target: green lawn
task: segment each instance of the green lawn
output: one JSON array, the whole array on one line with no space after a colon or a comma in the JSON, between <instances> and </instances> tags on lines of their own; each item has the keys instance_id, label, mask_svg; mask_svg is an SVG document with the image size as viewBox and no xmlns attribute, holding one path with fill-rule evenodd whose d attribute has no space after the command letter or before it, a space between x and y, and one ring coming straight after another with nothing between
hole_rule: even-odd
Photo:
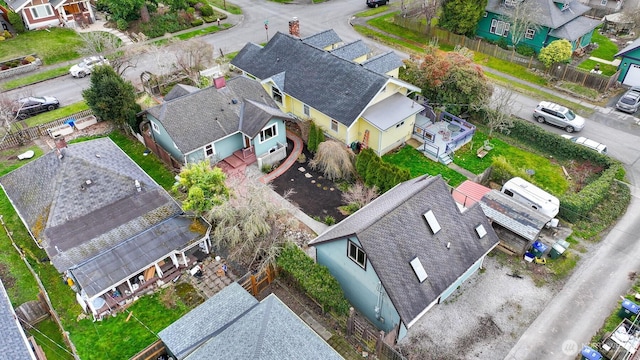
<instances>
[{"instance_id":1,"label":"green lawn","mask_svg":"<svg viewBox=\"0 0 640 360\"><path fill-rule=\"evenodd\" d=\"M218 8L223 9L228 12L235 15L239 15L242 14L242 9L236 5L229 2L225 0L208 0L209 4Z\"/></svg>"},{"instance_id":2,"label":"green lawn","mask_svg":"<svg viewBox=\"0 0 640 360\"><path fill-rule=\"evenodd\" d=\"M617 67L612 65L607 64L590 59L586 59L579 64L578 67L585 70L590 71L595 68L595 64L599 64L602 75L609 76L613 75L617 71Z\"/></svg>"},{"instance_id":3,"label":"green lawn","mask_svg":"<svg viewBox=\"0 0 640 360\"><path fill-rule=\"evenodd\" d=\"M381 158L385 161L410 170L411 175L411 179L421 175L428 174L433 176L441 174L444 180L447 181L450 186L455 187L468 179L465 176L449 168L445 165L437 162L432 161L416 149L408 145L406 145L398 150L387 154Z\"/></svg>"},{"instance_id":4,"label":"green lawn","mask_svg":"<svg viewBox=\"0 0 640 360\"><path fill-rule=\"evenodd\" d=\"M600 26L594 32L591 41L598 44L598 48L593 51L590 56L596 57L601 59L610 61L614 60L614 56L619 50L617 44L613 42L606 36L599 33Z\"/></svg>"},{"instance_id":5,"label":"green lawn","mask_svg":"<svg viewBox=\"0 0 640 360\"><path fill-rule=\"evenodd\" d=\"M65 75L68 75L70 66L65 66L57 68L30 75L23 76L13 80L5 82L2 86L2 89L6 91L14 89L19 87L28 85Z\"/></svg>"},{"instance_id":6,"label":"green lawn","mask_svg":"<svg viewBox=\"0 0 640 360\"><path fill-rule=\"evenodd\" d=\"M52 318L50 317L35 325L34 329L27 327L27 334L34 336L35 340L42 348L48 360L71 360L75 359L65 343L58 327Z\"/></svg>"},{"instance_id":7,"label":"green lawn","mask_svg":"<svg viewBox=\"0 0 640 360\"><path fill-rule=\"evenodd\" d=\"M83 44L83 42L79 35L72 29L60 28L55 27L47 30L30 31L10 39L0 42L0 61L28 55L36 53L43 61L45 65L53 64L70 60L81 57L79 51Z\"/></svg>"}]
</instances>

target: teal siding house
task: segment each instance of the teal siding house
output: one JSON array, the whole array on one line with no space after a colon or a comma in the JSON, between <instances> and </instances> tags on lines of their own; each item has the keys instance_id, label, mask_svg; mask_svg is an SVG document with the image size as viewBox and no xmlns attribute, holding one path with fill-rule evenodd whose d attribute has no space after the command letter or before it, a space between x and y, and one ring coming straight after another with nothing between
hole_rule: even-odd
<instances>
[{"instance_id":1,"label":"teal siding house","mask_svg":"<svg viewBox=\"0 0 640 360\"><path fill-rule=\"evenodd\" d=\"M142 130L146 145L167 163L177 168L185 164L210 159L213 163L226 162L232 165L239 162L250 163L257 161L260 167L280 161L286 157L286 135L285 120L294 120L289 116L282 112L260 84L245 77L236 77L228 81L223 78L216 79L215 86L203 89L182 85L178 85L166 95L163 103L142 112L145 120L142 124Z\"/></svg>"},{"instance_id":2,"label":"teal siding house","mask_svg":"<svg viewBox=\"0 0 640 360\"><path fill-rule=\"evenodd\" d=\"M640 38L638 38L615 55L616 58L619 57L621 58L618 68L620 72L618 79L623 85L632 86L640 86Z\"/></svg>"},{"instance_id":3,"label":"teal siding house","mask_svg":"<svg viewBox=\"0 0 640 360\"><path fill-rule=\"evenodd\" d=\"M550 0L524 0L535 4L527 5L537 9L536 13L539 29L528 28L520 43L528 45L535 49L536 53L553 41L560 39L565 39L571 42L574 51L579 50L590 44L594 29L603 21L589 18L582 16L591 9L577 0L556 1ZM497 41L503 38L512 46L509 30L512 25L509 19L509 15L516 4L523 0L489 0L484 16L477 25L476 35L491 41Z\"/></svg>"},{"instance_id":4,"label":"teal siding house","mask_svg":"<svg viewBox=\"0 0 640 360\"><path fill-rule=\"evenodd\" d=\"M480 268L486 255L498 244L499 240L479 205L475 204L463 213L458 208L446 184L440 176L432 177L425 175L400 184L336 225L330 228L310 243L316 250L317 263L326 266L334 277L338 280L347 298L358 312L369 319L377 328L387 333L393 333L397 341L406 336L410 328L433 306L443 301Z\"/></svg>"}]
</instances>

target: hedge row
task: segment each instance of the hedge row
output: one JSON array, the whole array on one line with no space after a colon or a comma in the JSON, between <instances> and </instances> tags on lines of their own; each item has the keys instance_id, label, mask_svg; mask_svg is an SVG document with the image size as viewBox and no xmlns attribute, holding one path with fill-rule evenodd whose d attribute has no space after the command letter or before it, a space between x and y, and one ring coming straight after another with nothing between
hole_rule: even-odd
<instances>
[{"instance_id":1,"label":"hedge row","mask_svg":"<svg viewBox=\"0 0 640 360\"><path fill-rule=\"evenodd\" d=\"M313 259L306 255L299 247L294 244L289 244L283 250L277 260L277 265L282 272L291 279L295 281L300 288L322 306L324 311L331 310L340 315L347 315L350 306L337 280L332 276L327 267L315 263Z\"/></svg>"},{"instance_id":2,"label":"hedge row","mask_svg":"<svg viewBox=\"0 0 640 360\"><path fill-rule=\"evenodd\" d=\"M510 130L509 136L533 148L547 153L559 159L579 159L603 166L605 170L601 173L600 177L587 185L578 193L571 193L560 196L561 205L560 216L570 222L574 222L581 218L588 218L590 213L599 203L603 201L609 192L612 182L616 179L623 180L625 171L620 162L588 148L574 143L555 134L549 132L534 124L517 118ZM510 171L507 167L497 165L498 171L497 176L505 177L505 173ZM525 176L522 174L511 174L511 176Z\"/></svg>"},{"instance_id":3,"label":"hedge row","mask_svg":"<svg viewBox=\"0 0 640 360\"><path fill-rule=\"evenodd\" d=\"M409 170L397 166L383 161L371 148L365 148L356 156L356 170L363 182L369 187L376 186L380 193L384 193L400 183L409 180L411 176Z\"/></svg>"}]
</instances>

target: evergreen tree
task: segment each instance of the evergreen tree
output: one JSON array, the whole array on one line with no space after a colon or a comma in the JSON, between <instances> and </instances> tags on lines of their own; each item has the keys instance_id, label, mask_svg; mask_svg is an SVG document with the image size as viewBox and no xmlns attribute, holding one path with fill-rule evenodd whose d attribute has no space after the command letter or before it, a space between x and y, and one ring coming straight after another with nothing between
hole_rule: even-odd
<instances>
[{"instance_id":1,"label":"evergreen tree","mask_svg":"<svg viewBox=\"0 0 640 360\"><path fill-rule=\"evenodd\" d=\"M141 111L140 105L136 103L136 91L132 84L118 75L112 67L108 66L97 66L92 69L90 84L89 88L83 90L82 94L88 105L96 116L101 119L114 121L119 127L127 124L134 128L136 125L136 114Z\"/></svg>"},{"instance_id":2,"label":"evergreen tree","mask_svg":"<svg viewBox=\"0 0 640 360\"><path fill-rule=\"evenodd\" d=\"M310 152L315 153L317 149L317 128L314 122L311 122L310 127L309 135L307 143L307 147Z\"/></svg>"},{"instance_id":3,"label":"evergreen tree","mask_svg":"<svg viewBox=\"0 0 640 360\"><path fill-rule=\"evenodd\" d=\"M442 14L439 20L439 25L444 28L456 34L472 36L474 35L478 23L484 14L488 1L489 0L446 0L442 7Z\"/></svg>"}]
</instances>

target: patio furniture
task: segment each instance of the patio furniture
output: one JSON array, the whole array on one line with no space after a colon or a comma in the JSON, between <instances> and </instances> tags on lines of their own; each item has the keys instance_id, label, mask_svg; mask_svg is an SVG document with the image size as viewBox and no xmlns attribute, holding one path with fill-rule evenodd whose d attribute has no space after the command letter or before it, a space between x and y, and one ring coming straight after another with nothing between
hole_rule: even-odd
<instances>
[{"instance_id":1,"label":"patio furniture","mask_svg":"<svg viewBox=\"0 0 640 360\"><path fill-rule=\"evenodd\" d=\"M477 156L480 158L484 158L493 148L493 146L488 142L490 141L486 140L484 141L484 145L477 150Z\"/></svg>"},{"instance_id":2,"label":"patio furniture","mask_svg":"<svg viewBox=\"0 0 640 360\"><path fill-rule=\"evenodd\" d=\"M447 127L449 131L453 132L451 133L459 131L461 128L460 126L456 124L450 123Z\"/></svg>"}]
</instances>

